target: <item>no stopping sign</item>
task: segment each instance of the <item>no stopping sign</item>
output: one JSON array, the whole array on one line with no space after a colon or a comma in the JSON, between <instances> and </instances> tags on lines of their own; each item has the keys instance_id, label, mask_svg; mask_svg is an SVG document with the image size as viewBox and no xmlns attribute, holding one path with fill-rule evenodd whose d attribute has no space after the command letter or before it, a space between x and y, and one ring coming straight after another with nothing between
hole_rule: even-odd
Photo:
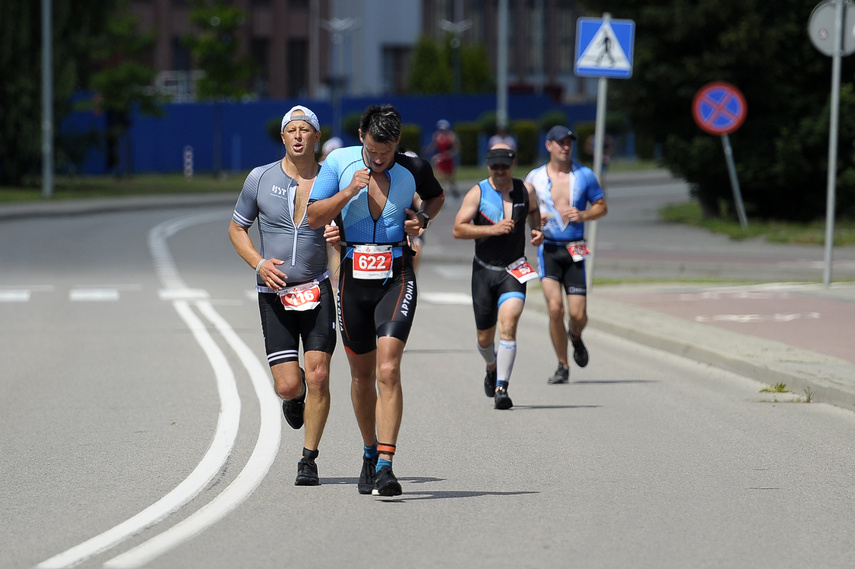
<instances>
[{"instance_id":1,"label":"no stopping sign","mask_svg":"<svg viewBox=\"0 0 855 569\"><path fill-rule=\"evenodd\" d=\"M710 134L719 135L728 134L738 129L746 119L747 107L743 94L734 86L725 82L712 82L701 88L696 95L693 102L693 115L698 126Z\"/></svg>"}]
</instances>

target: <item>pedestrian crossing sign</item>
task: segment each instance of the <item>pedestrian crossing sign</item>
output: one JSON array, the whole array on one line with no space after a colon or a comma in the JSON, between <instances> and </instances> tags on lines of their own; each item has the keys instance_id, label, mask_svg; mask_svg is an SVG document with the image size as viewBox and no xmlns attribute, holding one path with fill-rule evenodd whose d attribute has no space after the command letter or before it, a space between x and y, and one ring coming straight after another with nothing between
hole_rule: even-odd
<instances>
[{"instance_id":1,"label":"pedestrian crossing sign","mask_svg":"<svg viewBox=\"0 0 855 569\"><path fill-rule=\"evenodd\" d=\"M621 20L586 18L579 18L577 22L576 45L575 75L585 77L629 78L632 74L635 23L631 20Z\"/></svg>"}]
</instances>

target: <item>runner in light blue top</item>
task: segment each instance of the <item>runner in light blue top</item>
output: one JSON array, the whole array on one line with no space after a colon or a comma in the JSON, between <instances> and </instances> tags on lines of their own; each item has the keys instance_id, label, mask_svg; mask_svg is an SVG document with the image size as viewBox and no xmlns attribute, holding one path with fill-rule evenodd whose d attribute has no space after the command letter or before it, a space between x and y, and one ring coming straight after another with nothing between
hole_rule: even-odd
<instances>
[{"instance_id":1,"label":"runner in light blue top","mask_svg":"<svg viewBox=\"0 0 855 569\"><path fill-rule=\"evenodd\" d=\"M568 347L568 335L574 347L574 360L581 368L588 364L588 352L580 336L587 323L585 257L589 252L584 242L584 223L607 215L607 208L603 191L592 170L573 161L571 157L574 141L578 138L567 126L554 126L547 133L546 148L550 155L549 162L529 173L525 181L534 187L540 204L541 216L544 221L544 240L538 250L540 278L550 317L549 331L558 360L557 370L548 381L552 384L569 382ZM568 329L564 328L564 303L561 291L562 285L566 294L569 317Z\"/></svg>"},{"instance_id":2,"label":"runner in light blue top","mask_svg":"<svg viewBox=\"0 0 855 569\"><path fill-rule=\"evenodd\" d=\"M403 412L403 398L401 380L401 359L413 320L417 301L417 290L412 254L405 238L418 236L438 213L444 201L443 190L427 161L397 152L402 126L401 116L392 105L369 106L361 117L359 134L362 145L335 150L326 158L312 191L307 212L310 225L316 228L335 219L345 251L339 275L339 318L341 335L351 369L353 407L363 440L363 464L358 484L359 493L389 496L401 495L402 488L391 468ZM411 208L416 194L421 198L421 210L415 213Z\"/></svg>"}]
</instances>

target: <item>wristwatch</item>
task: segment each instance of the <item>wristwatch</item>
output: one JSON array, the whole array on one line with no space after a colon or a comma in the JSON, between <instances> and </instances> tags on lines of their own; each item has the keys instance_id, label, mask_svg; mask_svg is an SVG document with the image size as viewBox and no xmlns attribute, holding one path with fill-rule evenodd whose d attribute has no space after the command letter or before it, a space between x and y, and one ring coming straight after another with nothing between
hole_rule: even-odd
<instances>
[{"instance_id":1,"label":"wristwatch","mask_svg":"<svg viewBox=\"0 0 855 569\"><path fill-rule=\"evenodd\" d=\"M425 212L426 211L420 211L415 215L420 215L424 217L424 222L423 229L427 229L429 225L431 220L430 215Z\"/></svg>"}]
</instances>

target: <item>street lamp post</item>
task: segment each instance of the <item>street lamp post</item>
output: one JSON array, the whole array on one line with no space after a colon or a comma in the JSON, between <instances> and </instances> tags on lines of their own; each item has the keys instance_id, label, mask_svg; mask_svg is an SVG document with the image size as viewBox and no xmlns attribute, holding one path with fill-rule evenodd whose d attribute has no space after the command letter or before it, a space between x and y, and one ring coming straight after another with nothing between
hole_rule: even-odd
<instances>
[{"instance_id":1,"label":"street lamp post","mask_svg":"<svg viewBox=\"0 0 855 569\"><path fill-rule=\"evenodd\" d=\"M453 35L451 42L453 62L453 92L456 94L461 91L461 72L460 49L461 42L460 35L472 26L470 20L461 20L453 22L444 19L439 22L440 28Z\"/></svg>"},{"instance_id":2,"label":"street lamp post","mask_svg":"<svg viewBox=\"0 0 855 569\"><path fill-rule=\"evenodd\" d=\"M497 110L496 114L497 120L497 127L508 127L508 49L507 45L508 37L508 0L499 0L498 25L497 64Z\"/></svg>"},{"instance_id":3,"label":"street lamp post","mask_svg":"<svg viewBox=\"0 0 855 569\"><path fill-rule=\"evenodd\" d=\"M334 47L335 57L335 74L332 79L333 95L333 134L340 137L342 133L341 103L344 79L343 62L343 43L344 39L343 34L359 26L359 21L354 18L335 18L330 20L326 20L322 22L323 27L332 33L332 42Z\"/></svg>"},{"instance_id":4,"label":"street lamp post","mask_svg":"<svg viewBox=\"0 0 855 569\"><path fill-rule=\"evenodd\" d=\"M52 75L53 71L52 60L52 0L42 0L42 147L43 197L48 198L53 196L54 153L53 140L53 86Z\"/></svg>"}]
</instances>

